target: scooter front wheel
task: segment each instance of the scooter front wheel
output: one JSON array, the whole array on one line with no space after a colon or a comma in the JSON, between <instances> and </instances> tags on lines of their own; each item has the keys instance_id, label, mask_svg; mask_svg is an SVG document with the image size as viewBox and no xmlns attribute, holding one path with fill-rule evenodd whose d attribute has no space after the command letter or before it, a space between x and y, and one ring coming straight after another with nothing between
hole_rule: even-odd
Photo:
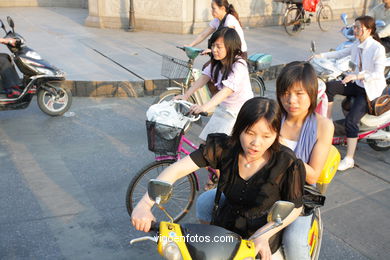
<instances>
[{"instance_id":1,"label":"scooter front wheel","mask_svg":"<svg viewBox=\"0 0 390 260\"><path fill-rule=\"evenodd\" d=\"M376 151L386 151L390 149L390 141L385 141L373 139L368 139L367 141L369 146ZM385 128L384 127L383 131L390 132L390 126L389 126Z\"/></svg>"},{"instance_id":2,"label":"scooter front wheel","mask_svg":"<svg viewBox=\"0 0 390 260\"><path fill-rule=\"evenodd\" d=\"M65 113L70 107L72 103L72 95L70 90L62 88L55 88L57 90L49 91L41 87L38 91L37 99L39 108L45 113L51 116L59 116Z\"/></svg>"}]
</instances>

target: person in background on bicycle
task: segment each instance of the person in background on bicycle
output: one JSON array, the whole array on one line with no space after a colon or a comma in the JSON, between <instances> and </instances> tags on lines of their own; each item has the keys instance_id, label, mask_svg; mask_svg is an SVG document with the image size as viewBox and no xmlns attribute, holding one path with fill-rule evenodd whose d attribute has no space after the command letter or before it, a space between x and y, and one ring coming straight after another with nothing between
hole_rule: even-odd
<instances>
[{"instance_id":1,"label":"person in background on bicycle","mask_svg":"<svg viewBox=\"0 0 390 260\"><path fill-rule=\"evenodd\" d=\"M246 59L247 57L247 45L244 38L244 33L239 20L239 16L232 4L229 4L227 0L212 0L211 4L212 14L214 18L209 24L209 25L203 32L199 34L193 42L188 45L184 45L189 47L193 47L204 41L206 38L220 28L225 27L232 28L236 30L239 36L241 41L241 45L242 57ZM208 48L201 54L205 54L211 52L211 44L209 40Z\"/></svg>"},{"instance_id":2,"label":"person in background on bicycle","mask_svg":"<svg viewBox=\"0 0 390 260\"><path fill-rule=\"evenodd\" d=\"M279 141L284 145L293 150L296 156L303 161L306 171L306 183L312 185L316 184L327 159L327 155L330 149L334 132L334 126L331 120L315 112L317 103L318 83L317 76L313 67L307 62L299 62L295 61L288 64L283 68L276 82L276 90L277 100L282 110L283 118ZM283 235L283 247L286 260L303 260L310 259L310 248L308 244L308 236L311 226L312 214L308 215L303 214L295 220L292 224L288 226Z\"/></svg>"},{"instance_id":3,"label":"person in background on bicycle","mask_svg":"<svg viewBox=\"0 0 390 260\"><path fill-rule=\"evenodd\" d=\"M385 21L386 25L383 29L378 32L378 36L380 37L381 41L384 46L386 50L386 52L390 52L390 0L382 0L383 4L379 4L369 11L367 15L372 17L376 20L380 20Z\"/></svg>"},{"instance_id":4,"label":"person in background on bicycle","mask_svg":"<svg viewBox=\"0 0 390 260\"><path fill-rule=\"evenodd\" d=\"M331 81L326 84L327 88L326 92L329 101L328 110L328 117L331 118L333 101L336 94L354 98L352 106L345 120L345 127L347 139L347 151L346 155L339 165L338 170L345 170L354 167L354 155L357 145L360 119L368 112L368 106L367 99L371 101L380 96L386 86L386 81L384 76L384 72L386 59L385 49L377 35L375 21L371 16L362 16L355 19L354 32L357 41L349 47L338 51L330 52L314 55L314 57L332 58L337 59L351 55L351 60L356 66L354 73L349 74L341 81Z\"/></svg>"},{"instance_id":5,"label":"person in background on bicycle","mask_svg":"<svg viewBox=\"0 0 390 260\"><path fill-rule=\"evenodd\" d=\"M20 91L17 89L21 83L18 75L12 62L12 60L10 60L10 56L6 54L0 54L0 84L3 88L1 92L3 92L0 94L6 94L8 98L11 98L16 97L20 95ZM10 38L0 38L0 44L15 46L16 42L16 39Z\"/></svg>"},{"instance_id":6,"label":"person in background on bicycle","mask_svg":"<svg viewBox=\"0 0 390 260\"><path fill-rule=\"evenodd\" d=\"M251 237L273 223L267 224L267 214L271 206L278 200L286 200L295 204L295 208L285 220L282 225L254 239L256 251L261 255L261 259L269 260L274 252L280 247L282 236L280 230L287 226L298 217L302 210L302 200L305 177L305 168L301 160L297 159L292 151L286 147L280 145L278 140L281 124L281 110L276 101L261 97L256 97L247 101L240 110L231 135L221 134L210 134L205 144L200 145L199 149L165 169L157 178L171 183L203 167L209 166L220 170L219 189L225 194L225 202L223 207L219 208L215 215L214 224L235 232L245 238ZM145 194L132 212L131 221L137 230L148 232L154 217L151 211L154 202Z\"/></svg>"},{"instance_id":7,"label":"person in background on bicycle","mask_svg":"<svg viewBox=\"0 0 390 260\"><path fill-rule=\"evenodd\" d=\"M306 171L306 183L312 185L316 184L327 158L327 154L330 148L334 131L333 122L327 118L322 116L315 112L317 100L317 76L312 66L306 62L299 62L295 61L288 64L284 67L277 78L276 87L277 100L282 110L281 128L280 133L279 142L293 150L296 156L303 161ZM308 240L308 234L311 227L312 214L305 216L300 216L291 224L285 230L283 236L283 247L286 260L301 260L310 259ZM210 223L215 199L216 189L202 193L198 198L196 204L196 214L201 223ZM222 193L220 204L222 206L225 198Z\"/></svg>"}]
</instances>

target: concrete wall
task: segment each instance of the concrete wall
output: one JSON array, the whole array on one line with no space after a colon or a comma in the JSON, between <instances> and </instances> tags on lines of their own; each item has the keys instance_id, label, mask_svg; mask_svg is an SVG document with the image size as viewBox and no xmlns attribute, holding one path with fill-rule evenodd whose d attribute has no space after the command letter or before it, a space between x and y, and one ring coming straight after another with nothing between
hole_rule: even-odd
<instances>
[{"instance_id":1,"label":"concrete wall","mask_svg":"<svg viewBox=\"0 0 390 260\"><path fill-rule=\"evenodd\" d=\"M46 7L60 7L81 8L88 8L88 0L0 0L0 7L35 7L39 6Z\"/></svg>"},{"instance_id":2,"label":"concrete wall","mask_svg":"<svg viewBox=\"0 0 390 260\"><path fill-rule=\"evenodd\" d=\"M198 33L208 26L208 22L212 19L210 5L212 0L133 0L134 5L136 29L143 30L156 31L174 33ZM230 0L229 2L234 5L240 16L240 19L244 27L275 25L280 24L286 5L272 0ZM129 0L89 0L89 16L86 20L86 25L107 28L128 28ZM369 9L375 4L381 2L381 0L322 0L332 7L335 19L339 19L339 14L344 12L351 16L357 16L362 14L366 4Z\"/></svg>"}]
</instances>

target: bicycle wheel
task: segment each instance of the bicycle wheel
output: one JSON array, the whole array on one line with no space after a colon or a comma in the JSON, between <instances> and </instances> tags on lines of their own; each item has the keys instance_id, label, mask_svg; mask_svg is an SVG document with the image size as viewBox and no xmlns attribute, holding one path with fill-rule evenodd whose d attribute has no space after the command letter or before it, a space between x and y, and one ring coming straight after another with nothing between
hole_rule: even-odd
<instances>
[{"instance_id":1,"label":"bicycle wheel","mask_svg":"<svg viewBox=\"0 0 390 260\"><path fill-rule=\"evenodd\" d=\"M166 168L175 162L175 160L164 160L162 161L156 161L151 163L142 169L132 180L128 187L126 195L126 205L129 216L131 216L132 211L137 204L142 198L147 191L148 181L155 178ZM196 191L196 184L195 179L191 174L176 181L173 186L173 193L171 199L164 206L169 214L172 216L175 222L179 221L183 217L187 214L193 203ZM169 219L155 204L151 210L157 221L169 221Z\"/></svg>"},{"instance_id":2,"label":"bicycle wheel","mask_svg":"<svg viewBox=\"0 0 390 260\"><path fill-rule=\"evenodd\" d=\"M319 10L318 13L317 18L319 26L322 31L328 31L330 28L331 22L333 19L333 12L330 6L328 5L322 5Z\"/></svg>"},{"instance_id":3,"label":"bicycle wheel","mask_svg":"<svg viewBox=\"0 0 390 260\"><path fill-rule=\"evenodd\" d=\"M288 34L292 36L300 32L304 28L303 19L303 13L296 7L291 7L289 8L288 8L284 16L284 19L283 24L285 29Z\"/></svg>"},{"instance_id":4,"label":"bicycle wheel","mask_svg":"<svg viewBox=\"0 0 390 260\"><path fill-rule=\"evenodd\" d=\"M265 94L265 86L264 82L262 78L256 75L251 75L250 77L250 81L252 89L253 93L254 91L255 96L264 96Z\"/></svg>"}]
</instances>

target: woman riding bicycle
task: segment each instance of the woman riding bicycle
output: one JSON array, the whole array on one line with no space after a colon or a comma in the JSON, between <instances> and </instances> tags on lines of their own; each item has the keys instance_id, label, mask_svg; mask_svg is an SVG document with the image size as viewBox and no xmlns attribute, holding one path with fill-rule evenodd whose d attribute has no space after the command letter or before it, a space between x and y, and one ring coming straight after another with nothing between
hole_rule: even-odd
<instances>
[{"instance_id":1,"label":"woman riding bicycle","mask_svg":"<svg viewBox=\"0 0 390 260\"><path fill-rule=\"evenodd\" d=\"M185 46L193 47L204 41L207 37L219 29L223 27L228 27L236 30L240 38L241 42L241 49L242 53L241 56L246 59L247 57L247 45L244 38L244 33L240 23L238 14L233 6L234 5L229 4L227 0L212 0L211 4L212 14L214 18L209 24L209 25L203 32L199 34L193 42ZM203 54L210 52L212 42L209 41L208 49L203 52Z\"/></svg>"},{"instance_id":2,"label":"woman riding bicycle","mask_svg":"<svg viewBox=\"0 0 390 260\"><path fill-rule=\"evenodd\" d=\"M276 85L277 99L282 111L282 118L279 142L293 150L296 156L303 161L306 171L306 183L311 184L315 184L324 166L332 141L334 129L333 123L328 119L314 112L316 105L318 83L316 73L310 64L305 62L291 62L283 68L277 79ZM310 259L308 242L308 235L311 224L312 215L307 216L301 216L295 221L284 231L283 240L283 245L285 256L287 260L296 259ZM203 223L209 223L211 219L211 213L214 205L214 201L216 190L214 189L201 194L198 198L196 206L196 213L199 220ZM224 195L222 194L220 205L224 204Z\"/></svg>"},{"instance_id":3,"label":"woman riding bicycle","mask_svg":"<svg viewBox=\"0 0 390 260\"><path fill-rule=\"evenodd\" d=\"M239 113L231 135L221 134L212 134L207 137L206 143L201 145L195 152L168 167L159 175L158 179L172 183L181 178L200 168L209 166L221 170L221 175L219 181L219 187L226 197L224 205L217 212L213 223L235 232L246 238L254 235L267 227L267 212L276 200L286 200L295 203L295 208L286 219L283 225L264 234L254 239L256 250L263 259L270 259L272 255L280 246L282 236L279 231L296 219L302 210L302 199L305 176L305 168L301 160L297 159L291 150L279 144L278 138L281 125L281 112L277 102L265 98L257 97L249 100L243 105ZM151 211L154 202L145 194L132 213L132 224L139 230L147 232L150 228L151 222L154 218Z\"/></svg>"},{"instance_id":4,"label":"woman riding bicycle","mask_svg":"<svg viewBox=\"0 0 390 260\"><path fill-rule=\"evenodd\" d=\"M200 135L201 140L206 140L207 135L211 133L223 133L230 134L238 113L244 102L253 97L253 93L251 88L247 64L245 60L241 57L242 52L240 47L241 45L240 39L236 31L230 28L221 28L214 33L210 40L212 44L212 55L210 64L203 70L203 75L197 80L193 84L184 95L175 96L175 99L182 99L187 100L198 88L202 87L211 80L218 90L218 91L209 101L203 105L194 104L191 108L191 112L197 114L211 111L215 108L214 113Z\"/></svg>"}]
</instances>

